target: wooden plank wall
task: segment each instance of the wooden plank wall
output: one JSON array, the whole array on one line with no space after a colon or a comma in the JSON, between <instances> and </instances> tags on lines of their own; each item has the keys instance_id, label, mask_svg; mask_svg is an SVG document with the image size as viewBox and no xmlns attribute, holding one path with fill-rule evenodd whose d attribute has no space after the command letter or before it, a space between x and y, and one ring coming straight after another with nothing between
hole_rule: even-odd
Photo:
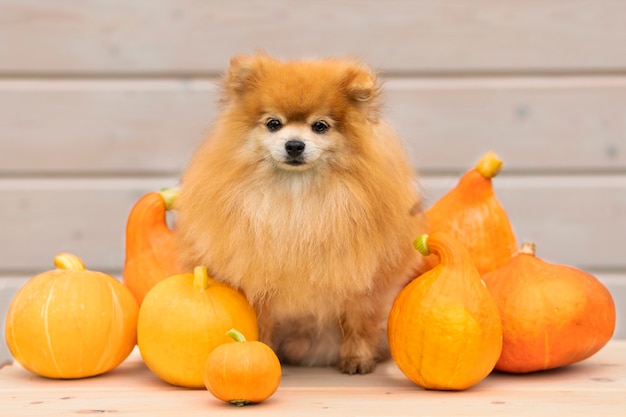
<instances>
[{"instance_id":1,"label":"wooden plank wall","mask_svg":"<svg viewBox=\"0 0 626 417\"><path fill-rule=\"evenodd\" d=\"M124 226L131 204L145 192L178 183L177 178L216 112L216 81L233 54L262 49L283 58L347 55L362 57L382 74L387 95L386 114L407 141L411 154L421 174L428 204L440 197L486 150L493 149L505 160L504 170L495 182L497 194L512 218L519 241L532 240L538 244L538 255L546 260L574 265L594 273L611 289L619 309L617 336L626 338L626 2L621 0L439 1L435 0L269 1L145 0L69 0L45 1L0 0L0 298L3 314L10 296L29 276L50 268L53 255L62 249L82 256L89 267L119 275L123 259Z\"/></svg>"}]
</instances>

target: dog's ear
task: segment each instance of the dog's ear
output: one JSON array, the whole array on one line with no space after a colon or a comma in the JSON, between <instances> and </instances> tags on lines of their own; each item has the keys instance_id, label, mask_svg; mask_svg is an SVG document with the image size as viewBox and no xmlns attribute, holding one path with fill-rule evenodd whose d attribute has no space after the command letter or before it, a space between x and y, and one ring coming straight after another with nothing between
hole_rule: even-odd
<instances>
[{"instance_id":1,"label":"dog's ear","mask_svg":"<svg viewBox=\"0 0 626 417\"><path fill-rule=\"evenodd\" d=\"M237 92L244 90L254 82L256 62L256 57L252 55L246 55L240 54L232 57L230 61L230 65L225 80L225 85L230 91Z\"/></svg>"},{"instance_id":2,"label":"dog's ear","mask_svg":"<svg viewBox=\"0 0 626 417\"><path fill-rule=\"evenodd\" d=\"M240 54L233 56L230 61L230 65L227 73L223 81L223 85L227 95L239 94L253 87L257 82L260 74L265 66L274 59L264 52L260 52L253 55Z\"/></svg>"},{"instance_id":3,"label":"dog's ear","mask_svg":"<svg viewBox=\"0 0 626 417\"><path fill-rule=\"evenodd\" d=\"M366 107L369 113L368 118L374 121L378 119L380 107L379 100L381 86L375 73L369 68L359 64L355 64L348 69L345 81L345 89L348 99L357 105Z\"/></svg>"}]
</instances>

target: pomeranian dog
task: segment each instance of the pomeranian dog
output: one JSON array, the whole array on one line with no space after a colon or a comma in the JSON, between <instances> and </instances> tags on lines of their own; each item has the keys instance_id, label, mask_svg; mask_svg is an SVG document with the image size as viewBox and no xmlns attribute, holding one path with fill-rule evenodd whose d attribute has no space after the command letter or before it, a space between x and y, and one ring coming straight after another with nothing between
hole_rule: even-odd
<instances>
[{"instance_id":1,"label":"pomeranian dog","mask_svg":"<svg viewBox=\"0 0 626 417\"><path fill-rule=\"evenodd\" d=\"M205 264L212 276L243 292L258 314L260 339L272 347L283 363L307 366L335 366L348 374L373 372L378 362L389 357L385 327L392 301L404 284L416 276L422 260L411 243L423 230L423 212L415 173L401 141L380 116L380 85L374 73L360 62L348 59L282 61L261 53L233 57L222 83L221 111L208 135L193 156L181 179L181 192L177 204L176 232L182 261L189 267Z\"/></svg>"}]
</instances>

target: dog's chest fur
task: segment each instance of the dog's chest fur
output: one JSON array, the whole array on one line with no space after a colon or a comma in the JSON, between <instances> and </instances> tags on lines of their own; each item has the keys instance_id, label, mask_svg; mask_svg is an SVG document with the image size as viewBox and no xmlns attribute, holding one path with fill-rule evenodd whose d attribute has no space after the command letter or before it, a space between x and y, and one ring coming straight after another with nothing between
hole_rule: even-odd
<instances>
[{"instance_id":1,"label":"dog's chest fur","mask_svg":"<svg viewBox=\"0 0 626 417\"><path fill-rule=\"evenodd\" d=\"M368 290L376 270L380 248L373 250L367 236L372 233L368 202L354 195L357 191L348 184L325 179L323 187L316 185L315 179L307 178L298 173L290 178L281 178L274 182L240 184L239 198L228 200L232 203L228 210L223 212L228 218L222 224L231 224L230 230L219 231L222 244L242 245L232 256L230 265L222 264L223 274L243 290L253 303L271 297L272 309L297 310L316 310L321 303L336 303L353 294ZM234 207L233 201L239 201Z\"/></svg>"}]
</instances>

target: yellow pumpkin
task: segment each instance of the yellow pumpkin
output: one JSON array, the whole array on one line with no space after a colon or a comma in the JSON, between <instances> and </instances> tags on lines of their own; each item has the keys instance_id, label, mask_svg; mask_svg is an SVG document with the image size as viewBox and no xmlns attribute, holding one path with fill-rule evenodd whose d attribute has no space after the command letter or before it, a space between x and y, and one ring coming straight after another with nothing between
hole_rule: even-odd
<instances>
[{"instance_id":1,"label":"yellow pumpkin","mask_svg":"<svg viewBox=\"0 0 626 417\"><path fill-rule=\"evenodd\" d=\"M58 269L45 272L33 277L20 289L11 302L5 324L5 336L8 347L15 360L28 370L36 374L51 378L81 378L100 374L115 368L130 354L136 343L136 327L138 307L134 297L124 285L113 277L101 272L86 270L82 260L74 255L61 253L55 257L54 262Z\"/></svg>"},{"instance_id":2,"label":"yellow pumpkin","mask_svg":"<svg viewBox=\"0 0 626 417\"><path fill-rule=\"evenodd\" d=\"M388 321L388 337L391 354L399 369L410 379L421 387L439 390L464 390L478 383L492 371L500 355L502 347L502 326L497 304L486 288L466 248L455 238L442 232L435 232L430 235L421 235L416 241L416 246L423 255L434 253L441 260L434 268L415 279L400 291L393 304Z\"/></svg>"},{"instance_id":3,"label":"yellow pumpkin","mask_svg":"<svg viewBox=\"0 0 626 417\"><path fill-rule=\"evenodd\" d=\"M146 295L140 307L138 321L138 347L143 360L150 370L160 378L173 385L194 388L204 388L204 368L207 357L217 345L233 341L225 332L234 327L240 330L248 340L258 340L258 326L255 312L244 295L225 284L208 277L206 267L199 266L194 269L194 274L179 274L165 279L156 284Z\"/></svg>"}]
</instances>

